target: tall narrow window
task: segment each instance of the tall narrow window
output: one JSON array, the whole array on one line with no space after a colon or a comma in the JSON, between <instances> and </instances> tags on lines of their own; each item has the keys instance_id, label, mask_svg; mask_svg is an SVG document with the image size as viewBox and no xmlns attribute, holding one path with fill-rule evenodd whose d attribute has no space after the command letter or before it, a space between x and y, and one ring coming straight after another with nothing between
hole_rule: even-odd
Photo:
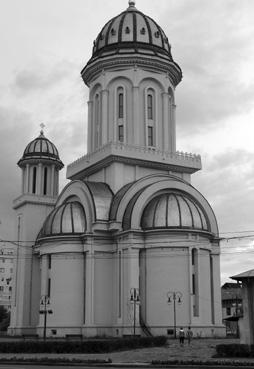
<instances>
[{"instance_id":1,"label":"tall narrow window","mask_svg":"<svg viewBox=\"0 0 254 369\"><path fill-rule=\"evenodd\" d=\"M148 94L147 97L147 115L148 119L153 120L153 98L152 94Z\"/></svg>"},{"instance_id":2,"label":"tall narrow window","mask_svg":"<svg viewBox=\"0 0 254 369\"><path fill-rule=\"evenodd\" d=\"M35 195L36 191L36 184L37 168L35 167L33 168L32 183L32 193L34 193Z\"/></svg>"},{"instance_id":3,"label":"tall narrow window","mask_svg":"<svg viewBox=\"0 0 254 369\"><path fill-rule=\"evenodd\" d=\"M48 175L48 169L46 166L44 169L44 174L43 189L43 194L46 195L47 193L47 183L48 177L47 179Z\"/></svg>"},{"instance_id":4,"label":"tall narrow window","mask_svg":"<svg viewBox=\"0 0 254 369\"><path fill-rule=\"evenodd\" d=\"M123 125L119 125L118 128L118 140L121 142L125 141L124 140L124 131L123 127L124 129Z\"/></svg>"},{"instance_id":5,"label":"tall narrow window","mask_svg":"<svg viewBox=\"0 0 254 369\"><path fill-rule=\"evenodd\" d=\"M122 92L118 94L118 118L123 118L123 94Z\"/></svg>"},{"instance_id":6,"label":"tall narrow window","mask_svg":"<svg viewBox=\"0 0 254 369\"><path fill-rule=\"evenodd\" d=\"M48 269L51 269L51 254L48 254Z\"/></svg>"},{"instance_id":7,"label":"tall narrow window","mask_svg":"<svg viewBox=\"0 0 254 369\"><path fill-rule=\"evenodd\" d=\"M146 115L145 113L146 125L146 145L150 147L152 147L156 146L156 118L155 120L156 114L155 93L155 89L149 88L150 89L146 90L145 97L145 107Z\"/></svg>"},{"instance_id":8,"label":"tall narrow window","mask_svg":"<svg viewBox=\"0 0 254 369\"><path fill-rule=\"evenodd\" d=\"M47 290L48 293L47 294L49 298L51 294L51 280L52 279L48 278L48 292Z\"/></svg>"},{"instance_id":9,"label":"tall narrow window","mask_svg":"<svg viewBox=\"0 0 254 369\"><path fill-rule=\"evenodd\" d=\"M115 111L116 117L116 139L121 142L124 142L125 138L124 136L125 134L125 97L124 88L122 87L118 87L116 91L116 113Z\"/></svg>"},{"instance_id":10,"label":"tall narrow window","mask_svg":"<svg viewBox=\"0 0 254 369\"><path fill-rule=\"evenodd\" d=\"M148 127L148 146L152 146L154 145L153 134L153 127L149 126Z\"/></svg>"},{"instance_id":11,"label":"tall narrow window","mask_svg":"<svg viewBox=\"0 0 254 369\"><path fill-rule=\"evenodd\" d=\"M101 135L100 128L100 103L99 94L96 94L95 99L95 148L98 148L100 145L100 133Z\"/></svg>"}]
</instances>

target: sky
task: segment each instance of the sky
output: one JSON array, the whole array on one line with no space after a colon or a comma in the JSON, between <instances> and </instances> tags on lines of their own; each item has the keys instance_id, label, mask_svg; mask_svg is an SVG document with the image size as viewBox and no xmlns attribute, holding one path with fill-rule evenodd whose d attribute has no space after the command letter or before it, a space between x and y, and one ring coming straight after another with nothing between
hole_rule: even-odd
<instances>
[{"instance_id":1,"label":"sky","mask_svg":"<svg viewBox=\"0 0 254 369\"><path fill-rule=\"evenodd\" d=\"M176 89L177 150L201 154L203 169L192 176L192 183L209 201L217 217L221 237L226 239L221 241L221 282L227 282L231 276L254 268L254 67L254 0L136 0L136 7L145 14L151 16L164 30L172 46L172 55L183 71L183 79ZM0 239L16 240L12 201L21 194L21 173L16 164L21 157L27 144L39 134L41 122L45 124L45 134L56 146L65 165L60 177L61 189L67 182L65 178L66 166L86 153L87 104L88 90L80 76L80 72L91 56L93 41L105 23L128 7L128 0L0 0L0 45L1 49L0 70Z\"/></svg>"}]
</instances>

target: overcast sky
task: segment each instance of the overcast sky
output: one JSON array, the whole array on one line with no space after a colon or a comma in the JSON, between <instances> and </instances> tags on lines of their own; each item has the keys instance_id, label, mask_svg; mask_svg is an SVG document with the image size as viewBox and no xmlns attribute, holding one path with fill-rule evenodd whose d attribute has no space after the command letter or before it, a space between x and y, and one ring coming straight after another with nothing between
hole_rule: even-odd
<instances>
[{"instance_id":1,"label":"overcast sky","mask_svg":"<svg viewBox=\"0 0 254 369\"><path fill-rule=\"evenodd\" d=\"M216 213L222 237L253 235L253 238L221 242L222 255L221 260L222 282L227 281L229 276L254 268L254 73L254 0L136 0L136 7L159 23L167 35L172 46L173 58L183 69L183 80L176 90L177 118L177 149L202 155L203 170L192 176L192 183L208 200ZM20 170L16 165L28 143L38 135L41 121L46 125L45 134L57 147L65 166L86 153L86 136L88 88L82 82L80 72L91 56L93 41L105 23L111 18L127 8L128 0L0 0L0 45L1 49L0 70L0 169L1 176L0 189L0 239L15 239L13 221L12 200L20 195L21 183ZM61 176L61 188L66 184L64 167Z\"/></svg>"}]
</instances>

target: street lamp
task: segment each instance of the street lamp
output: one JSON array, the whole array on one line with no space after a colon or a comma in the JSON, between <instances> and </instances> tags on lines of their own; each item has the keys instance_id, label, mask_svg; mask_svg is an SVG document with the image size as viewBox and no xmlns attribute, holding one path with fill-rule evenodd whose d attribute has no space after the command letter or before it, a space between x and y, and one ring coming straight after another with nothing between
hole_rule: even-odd
<instances>
[{"instance_id":1,"label":"street lamp","mask_svg":"<svg viewBox=\"0 0 254 369\"><path fill-rule=\"evenodd\" d=\"M136 305L140 303L139 293L139 289L137 288L131 288L130 293L130 302L134 304L134 328L133 326L134 330L134 335L135 337L136 325Z\"/></svg>"},{"instance_id":2,"label":"street lamp","mask_svg":"<svg viewBox=\"0 0 254 369\"><path fill-rule=\"evenodd\" d=\"M174 336L176 339L176 302L179 306L182 302L182 293L178 291L169 291L167 294L168 299L167 302L170 305L173 301L174 323Z\"/></svg>"},{"instance_id":3,"label":"street lamp","mask_svg":"<svg viewBox=\"0 0 254 369\"><path fill-rule=\"evenodd\" d=\"M52 314L53 312L52 310L47 307L50 305L50 300L49 296L45 295L42 295L40 302L40 306L42 307L39 312L40 314L44 314L44 321L43 338L45 342L46 340L46 336L47 318L47 314Z\"/></svg>"}]
</instances>

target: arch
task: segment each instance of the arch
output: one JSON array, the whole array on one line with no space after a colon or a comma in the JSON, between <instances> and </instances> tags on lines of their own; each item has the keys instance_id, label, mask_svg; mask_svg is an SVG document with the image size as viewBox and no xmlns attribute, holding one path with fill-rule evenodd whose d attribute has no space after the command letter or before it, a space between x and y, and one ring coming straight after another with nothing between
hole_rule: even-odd
<instances>
[{"instance_id":1,"label":"arch","mask_svg":"<svg viewBox=\"0 0 254 369\"><path fill-rule=\"evenodd\" d=\"M57 207L69 200L74 196L75 196L82 205L85 210L86 215L87 227L87 233L91 232L92 228L92 223L95 221L96 217L96 212L94 202L90 192L84 182L77 180L73 181L65 186L58 198L57 202L55 206Z\"/></svg>"},{"instance_id":2,"label":"arch","mask_svg":"<svg viewBox=\"0 0 254 369\"><path fill-rule=\"evenodd\" d=\"M101 91L102 90L102 86L101 84L97 82L94 86L90 88L89 99L90 100L92 100L95 94Z\"/></svg>"},{"instance_id":3,"label":"arch","mask_svg":"<svg viewBox=\"0 0 254 369\"><path fill-rule=\"evenodd\" d=\"M73 181L65 187L59 196L56 205L57 206L71 199L77 199L83 206L85 210L87 219L87 232L91 232L92 228L92 224L97 221L108 221L109 217L109 213L110 205L112 200L113 194L111 190L107 184L100 182L93 182L87 181L85 182L77 180Z\"/></svg>"},{"instance_id":4,"label":"arch","mask_svg":"<svg viewBox=\"0 0 254 369\"><path fill-rule=\"evenodd\" d=\"M195 200L206 215L208 223L209 231L218 236L218 225L213 211L207 200L192 186L188 183L176 177L168 175L155 175L146 177L134 183L130 187L122 197L115 211L115 217L118 222L123 222L125 212L128 206L131 206L131 210L129 207L130 225L131 229L140 229L140 223L143 211L148 202L159 193L170 189L174 189L187 194ZM135 202L133 199L135 196Z\"/></svg>"},{"instance_id":5,"label":"arch","mask_svg":"<svg viewBox=\"0 0 254 369\"><path fill-rule=\"evenodd\" d=\"M160 91L157 92L167 92L167 90L166 88L159 79L154 78L156 77L151 77L147 76L141 79L140 79L139 83L140 87L144 86L144 88L150 88L148 87L155 89L159 88Z\"/></svg>"}]
</instances>

